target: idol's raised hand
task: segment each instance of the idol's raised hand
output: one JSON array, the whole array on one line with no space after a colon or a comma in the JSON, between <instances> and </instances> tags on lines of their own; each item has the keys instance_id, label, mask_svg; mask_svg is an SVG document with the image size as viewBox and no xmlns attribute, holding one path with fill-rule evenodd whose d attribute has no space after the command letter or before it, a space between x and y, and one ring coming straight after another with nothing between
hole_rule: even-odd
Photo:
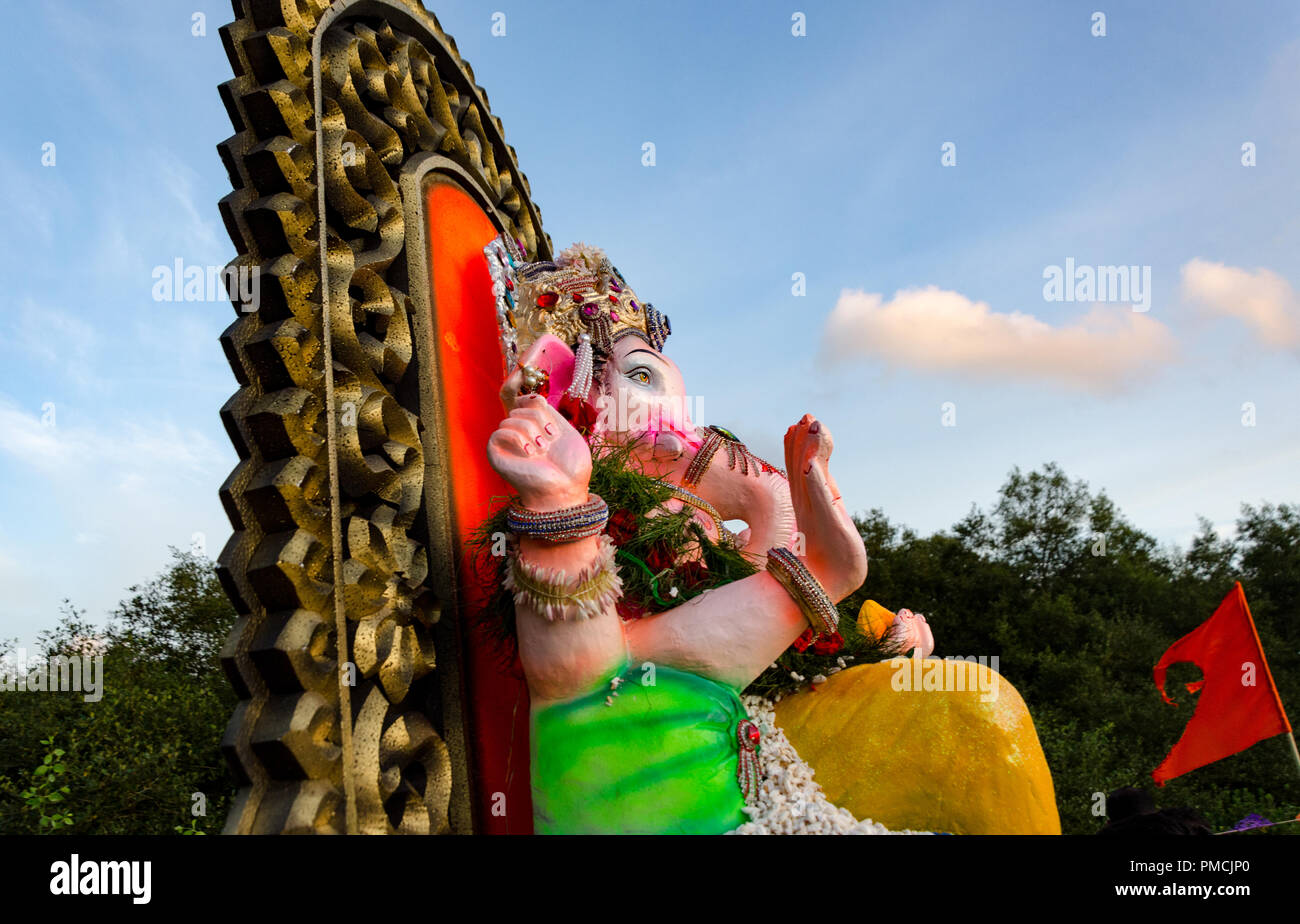
<instances>
[{"instance_id":1,"label":"idol's raised hand","mask_svg":"<svg viewBox=\"0 0 1300 924\"><path fill-rule=\"evenodd\" d=\"M585 440L570 423L543 398L537 395L520 395L507 418L501 421L488 442L488 457L491 465L518 493L524 506L538 511L550 511L583 503L587 498L592 465L590 451Z\"/></svg>"},{"instance_id":2,"label":"idol's raised hand","mask_svg":"<svg viewBox=\"0 0 1300 924\"><path fill-rule=\"evenodd\" d=\"M834 601L839 601L860 587L867 575L868 562L863 541L846 509L828 465L834 444L831 433L821 422L806 414L785 435L785 452L789 486L798 529L804 540L803 556L808 567Z\"/></svg>"}]
</instances>

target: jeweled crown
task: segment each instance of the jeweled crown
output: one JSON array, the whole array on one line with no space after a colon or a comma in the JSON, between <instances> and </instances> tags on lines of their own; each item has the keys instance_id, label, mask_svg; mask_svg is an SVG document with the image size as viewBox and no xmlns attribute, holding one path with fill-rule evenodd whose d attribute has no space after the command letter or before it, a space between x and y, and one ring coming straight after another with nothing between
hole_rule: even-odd
<instances>
[{"instance_id":1,"label":"jeweled crown","mask_svg":"<svg viewBox=\"0 0 1300 924\"><path fill-rule=\"evenodd\" d=\"M492 278L508 372L513 370L532 343L544 334L552 334L577 350L586 333L592 349L607 356L624 336L638 336L660 351L671 329L668 318L650 304L641 302L624 278L600 248L578 242L563 251L552 261L527 262L518 243L504 234L484 248Z\"/></svg>"}]
</instances>

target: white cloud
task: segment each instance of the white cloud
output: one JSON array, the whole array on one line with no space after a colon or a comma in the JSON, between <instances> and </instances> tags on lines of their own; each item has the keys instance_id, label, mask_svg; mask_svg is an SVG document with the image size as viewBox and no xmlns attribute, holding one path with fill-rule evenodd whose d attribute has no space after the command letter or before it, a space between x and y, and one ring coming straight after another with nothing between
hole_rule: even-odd
<instances>
[{"instance_id":1,"label":"white cloud","mask_svg":"<svg viewBox=\"0 0 1300 924\"><path fill-rule=\"evenodd\" d=\"M187 255L192 259L226 251L229 247L218 234L215 222L208 217L215 210L204 200L201 210L196 204L194 188L199 176L195 170L166 150L159 151L155 159L157 179L172 198L177 208L173 227L168 230L183 247L177 255Z\"/></svg>"},{"instance_id":2,"label":"white cloud","mask_svg":"<svg viewBox=\"0 0 1300 924\"><path fill-rule=\"evenodd\" d=\"M92 475L99 484L114 480L122 482L133 476L153 483L161 474L169 480L179 477L208 477L215 474L214 460L225 458L204 434L195 430L183 430L170 421L158 421L145 424L131 420L114 421L111 428L60 423L58 403L50 402L51 419L41 410L29 412L0 396L0 452L56 481L67 475Z\"/></svg>"},{"instance_id":3,"label":"white cloud","mask_svg":"<svg viewBox=\"0 0 1300 924\"><path fill-rule=\"evenodd\" d=\"M47 180L48 172L56 168L38 166L42 152L41 145L32 145L25 163L8 156L0 156L0 200L7 204L6 224L11 229L17 229L48 247L53 242L53 219L66 205L69 198L61 184ZM38 174L38 170L48 171L45 176ZM56 164L58 154L56 145Z\"/></svg>"},{"instance_id":4,"label":"white cloud","mask_svg":"<svg viewBox=\"0 0 1300 924\"><path fill-rule=\"evenodd\" d=\"M1262 267L1251 271L1195 257L1181 269L1183 295L1186 300L1198 304L1202 314L1212 317L1232 318L1242 322L1262 345L1277 349L1300 351L1300 298L1288 281L1273 271Z\"/></svg>"},{"instance_id":5,"label":"white cloud","mask_svg":"<svg viewBox=\"0 0 1300 924\"><path fill-rule=\"evenodd\" d=\"M994 312L987 303L973 301L960 293L931 286L900 290L887 302L881 294L844 290L825 324L825 351L832 359L845 360L868 358L924 372L958 374L982 379L1048 383L1096 393L1117 393L1172 360L1175 350L1173 339L1165 325L1125 306L1099 305L1083 317L1064 326L1053 326L1025 312Z\"/></svg>"},{"instance_id":6,"label":"white cloud","mask_svg":"<svg viewBox=\"0 0 1300 924\"><path fill-rule=\"evenodd\" d=\"M96 618L108 612L130 585L148 579L165 565L168 545L186 548L196 532L208 537L209 554L216 555L229 532L217 496L217 485L233 463L233 452L195 429L147 416L82 418L56 404L54 426L43 423L41 409L22 406L0 394L0 471L13 502L37 510L38 524L12 517L0 521L0 585L6 589L0 604L0 634L18 635L27 645L56 618L61 598L68 597Z\"/></svg>"},{"instance_id":7,"label":"white cloud","mask_svg":"<svg viewBox=\"0 0 1300 924\"><path fill-rule=\"evenodd\" d=\"M95 330L91 325L62 311L37 302L29 297L24 297L17 310L9 316L0 345L23 356L57 368L74 384L88 386L101 384L92 367L91 358L97 339Z\"/></svg>"}]
</instances>

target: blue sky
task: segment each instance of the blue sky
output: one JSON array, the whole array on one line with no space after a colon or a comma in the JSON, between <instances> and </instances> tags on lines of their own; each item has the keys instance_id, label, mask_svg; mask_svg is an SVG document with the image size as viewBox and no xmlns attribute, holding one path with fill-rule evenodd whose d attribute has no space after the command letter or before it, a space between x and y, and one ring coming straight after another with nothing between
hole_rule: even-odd
<instances>
[{"instance_id":1,"label":"blue sky","mask_svg":"<svg viewBox=\"0 0 1300 924\"><path fill-rule=\"evenodd\" d=\"M640 293L673 317L669 348L710 422L726 425L776 462L784 429L807 409L826 421L836 436L835 472L851 509L876 508L924 533L945 528L994 496L1009 469L1053 462L1111 494L1132 521L1164 541L1186 543L1200 513L1228 531L1242 502L1296 501L1300 453L1300 184L1300 9L1293 3L511 3L435 4L433 8L490 94L558 248L578 239L604 246ZM217 32L229 5L49 0L26 10L24 29L4 32L0 199L6 206L0 264L10 289L0 331L0 630L29 644L67 596L96 618L199 534L214 557L230 534L216 491L236 460L216 413L236 387L216 339L234 315L227 303L153 301L153 266L223 264L234 254L216 208L229 186L214 146L232 133L215 88L230 75ZM1070 258L1078 264L1150 266L1151 307L1044 301L1043 270ZM191 35L193 11L207 14L207 35ZM1092 36L1092 12L1106 12L1106 36ZM793 11L806 13L807 35L791 35ZM494 11L506 13L506 36L490 34ZM955 144L956 166L940 165L943 143ZM956 406L956 427L940 425L946 402ZM792 295L792 273L804 273L807 294ZM1256 166L1241 164L1245 142L1255 144ZM655 166L642 165L643 143L655 144ZM55 165L42 166L44 143L55 143ZM1255 406L1256 426L1241 425L1245 403Z\"/></svg>"}]
</instances>

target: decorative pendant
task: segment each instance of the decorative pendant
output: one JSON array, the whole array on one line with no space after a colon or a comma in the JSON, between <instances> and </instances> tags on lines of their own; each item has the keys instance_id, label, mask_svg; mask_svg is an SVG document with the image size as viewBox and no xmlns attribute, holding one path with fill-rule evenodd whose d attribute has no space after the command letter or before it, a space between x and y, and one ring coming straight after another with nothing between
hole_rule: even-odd
<instances>
[{"instance_id":1,"label":"decorative pendant","mask_svg":"<svg viewBox=\"0 0 1300 924\"><path fill-rule=\"evenodd\" d=\"M760 733L756 724L749 719L743 719L738 723L736 733L739 749L737 779L746 804L753 804L756 800L759 787L759 774L757 754L760 740Z\"/></svg>"},{"instance_id":2,"label":"decorative pendant","mask_svg":"<svg viewBox=\"0 0 1300 924\"><path fill-rule=\"evenodd\" d=\"M783 471L755 455L727 429L710 425L702 430L703 442L683 475L682 486L692 490L703 477L715 454L721 448L726 448L728 467L733 470L739 469L741 474L747 476L752 470L756 476L760 472L773 472L785 475Z\"/></svg>"},{"instance_id":3,"label":"decorative pendant","mask_svg":"<svg viewBox=\"0 0 1300 924\"><path fill-rule=\"evenodd\" d=\"M584 333L579 337L579 343L575 358L574 378L566 392L569 397L581 400L585 400L592 386L594 369L594 360L590 334Z\"/></svg>"}]
</instances>

